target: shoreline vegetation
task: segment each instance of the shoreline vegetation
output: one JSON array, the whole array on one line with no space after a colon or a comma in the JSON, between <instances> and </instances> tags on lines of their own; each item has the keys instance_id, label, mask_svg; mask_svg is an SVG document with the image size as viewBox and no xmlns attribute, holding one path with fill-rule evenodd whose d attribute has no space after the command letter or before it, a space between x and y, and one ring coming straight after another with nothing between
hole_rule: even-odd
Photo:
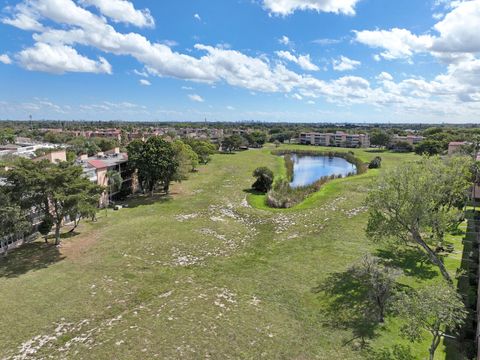
<instances>
[{"instance_id":1,"label":"shoreline vegetation","mask_svg":"<svg viewBox=\"0 0 480 360\"><path fill-rule=\"evenodd\" d=\"M290 150L277 150L271 151L272 155L283 156L287 175L276 180L272 188L265 196L265 203L272 208L283 209L290 208L300 203L312 194L319 191L323 185L332 180L362 174L368 170L368 165L358 158L349 152L324 151L306 150ZM293 188L289 183L293 180L294 170L294 164L292 158L293 154L301 156L323 156L331 158L340 158L344 159L356 167L356 172L349 173L345 176L333 174L329 176L325 176L320 178L312 184Z\"/></svg>"}]
</instances>

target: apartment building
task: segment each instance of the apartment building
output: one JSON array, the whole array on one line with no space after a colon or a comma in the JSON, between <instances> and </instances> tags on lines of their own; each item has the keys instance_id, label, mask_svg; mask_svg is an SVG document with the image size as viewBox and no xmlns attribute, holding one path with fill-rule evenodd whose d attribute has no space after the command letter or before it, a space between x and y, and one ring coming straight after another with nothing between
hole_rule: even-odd
<instances>
[{"instance_id":1,"label":"apartment building","mask_svg":"<svg viewBox=\"0 0 480 360\"><path fill-rule=\"evenodd\" d=\"M303 133L300 134L300 143L305 145L326 146L338 147L357 148L366 148L370 146L370 140L368 134L350 134L340 131L335 132L337 133L317 133L313 132Z\"/></svg>"},{"instance_id":2,"label":"apartment building","mask_svg":"<svg viewBox=\"0 0 480 360\"><path fill-rule=\"evenodd\" d=\"M123 196L136 192L138 189L138 182L136 179L134 170L128 166L128 154L120 152L118 147L108 152L101 152L91 157L84 155L80 156L77 160L76 163L82 166L84 175L87 178L92 182L105 188L107 190L102 194L99 205L101 208L109 205L109 194L112 200L116 200ZM120 175L122 179L122 184L118 190L110 194L108 190L108 177L107 175L109 171L117 171Z\"/></svg>"},{"instance_id":3,"label":"apartment building","mask_svg":"<svg viewBox=\"0 0 480 360\"><path fill-rule=\"evenodd\" d=\"M410 135L404 136L394 135L391 141L391 145L395 145L399 143L407 143L413 146L416 145L424 140L423 136L414 135Z\"/></svg>"},{"instance_id":4,"label":"apartment building","mask_svg":"<svg viewBox=\"0 0 480 360\"><path fill-rule=\"evenodd\" d=\"M461 142L450 142L448 146L448 155L452 155L459 152L465 146L470 144L472 144L464 141Z\"/></svg>"}]
</instances>

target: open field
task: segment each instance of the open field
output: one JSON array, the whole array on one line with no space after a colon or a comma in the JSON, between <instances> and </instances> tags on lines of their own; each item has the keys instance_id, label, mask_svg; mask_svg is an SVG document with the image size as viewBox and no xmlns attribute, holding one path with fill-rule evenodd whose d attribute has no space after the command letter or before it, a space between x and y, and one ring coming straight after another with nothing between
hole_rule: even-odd
<instances>
[{"instance_id":1,"label":"open field","mask_svg":"<svg viewBox=\"0 0 480 360\"><path fill-rule=\"evenodd\" d=\"M438 272L427 264L421 265L419 255L411 250L394 258L389 250L367 241L364 232L367 217L363 203L371 181L384 169L415 158L412 154L373 153L355 149L356 155L366 161L379 154L383 159L383 169L370 171L364 175L333 181L297 207L286 210L271 210L263 206L261 197L246 192L253 181L251 174L256 167L265 165L282 174L284 164L266 148L229 155L215 155L212 162L186 181L174 186L172 199L133 199L130 208L108 213L101 212L97 223L85 223L59 249L36 242L10 254L6 260L0 260L0 359L49 358L108 359L201 359L358 359L367 356L354 348L354 342L346 343L354 337L355 324L332 327L332 321L340 316L341 309L322 293L312 290L325 281L338 281L339 290L352 291L342 276L347 267L370 251L404 268L403 284L415 287L427 282L441 281ZM407 342L398 337L398 320L389 317L384 327L375 329L371 347L376 348ZM461 261L463 232L448 238L455 246L455 252L445 259L449 269L453 274ZM427 342L411 345L416 358L425 358ZM443 346L437 353L438 360L446 357Z\"/></svg>"}]
</instances>

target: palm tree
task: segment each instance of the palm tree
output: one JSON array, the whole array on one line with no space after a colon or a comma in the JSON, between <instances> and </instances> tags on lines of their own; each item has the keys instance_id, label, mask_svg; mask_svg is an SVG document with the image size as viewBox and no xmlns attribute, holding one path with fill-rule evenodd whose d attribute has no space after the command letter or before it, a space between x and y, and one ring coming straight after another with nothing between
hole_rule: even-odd
<instances>
[{"instance_id":1,"label":"palm tree","mask_svg":"<svg viewBox=\"0 0 480 360\"><path fill-rule=\"evenodd\" d=\"M111 202L111 198L113 193L119 191L121 187L123 180L120 173L118 171L114 170L108 170L106 176L107 176L108 192L108 202L106 208L107 209Z\"/></svg>"}]
</instances>

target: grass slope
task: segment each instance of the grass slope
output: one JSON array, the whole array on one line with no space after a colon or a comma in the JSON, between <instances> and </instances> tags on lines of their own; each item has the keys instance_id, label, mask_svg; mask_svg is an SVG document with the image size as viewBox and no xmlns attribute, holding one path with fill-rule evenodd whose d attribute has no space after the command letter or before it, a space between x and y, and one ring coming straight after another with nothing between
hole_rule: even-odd
<instances>
[{"instance_id":1,"label":"grass slope","mask_svg":"<svg viewBox=\"0 0 480 360\"><path fill-rule=\"evenodd\" d=\"M344 344L353 337L354 326L331 327L331 319L337 315L328 305L330 299L311 291L331 274L341 274L366 252L377 252L375 245L368 242L364 233L367 216L362 205L371 180L378 174L377 169L361 176L335 181L294 209L275 211L248 206L246 191L253 180L251 173L257 166L268 166L281 173L283 163L266 148L229 155L215 155L211 163L184 183L174 186L173 199L133 200L130 208L107 214L101 213L97 223L84 223L75 235L65 240L62 248L47 247L39 241L12 253L8 258L0 261L0 359L24 358L133 359L137 358L226 359L359 359L363 354ZM403 282L415 287L427 281L440 281L437 271L428 265L417 267L415 253L394 259L407 270ZM385 327L377 330L371 346L377 347L406 342L397 336L397 319L389 318ZM385 168L413 159L413 155L381 154ZM460 261L462 235L450 239L459 250L447 259L447 266L453 271ZM414 344L413 350L418 359L426 356L427 344ZM367 160L378 154L355 150L357 156ZM381 256L389 257L388 250L382 250ZM440 349L438 359L445 358Z\"/></svg>"}]
</instances>

